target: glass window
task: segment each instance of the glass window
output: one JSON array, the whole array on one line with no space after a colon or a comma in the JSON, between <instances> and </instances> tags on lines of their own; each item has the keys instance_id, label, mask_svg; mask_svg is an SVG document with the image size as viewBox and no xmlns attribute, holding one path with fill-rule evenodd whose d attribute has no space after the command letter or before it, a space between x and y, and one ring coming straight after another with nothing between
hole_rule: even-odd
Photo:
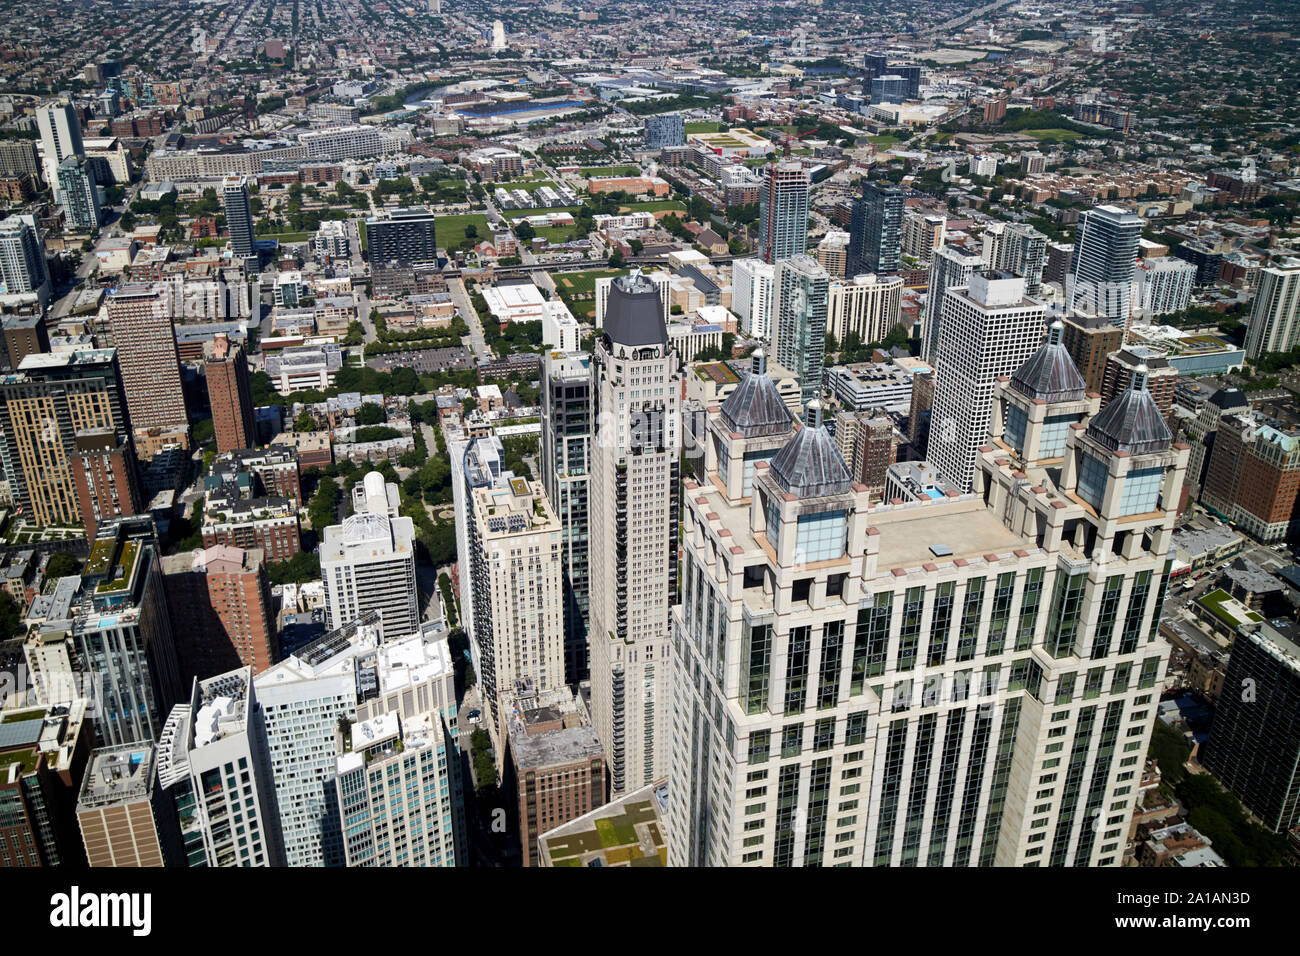
<instances>
[{"instance_id":1,"label":"glass window","mask_svg":"<svg viewBox=\"0 0 1300 956\"><path fill-rule=\"evenodd\" d=\"M1016 405L1008 405L1004 436L1004 441L1018 453L1023 454L1027 417L1025 411Z\"/></svg>"},{"instance_id":2,"label":"glass window","mask_svg":"<svg viewBox=\"0 0 1300 956\"><path fill-rule=\"evenodd\" d=\"M1156 467L1131 470L1126 477L1121 497L1120 514L1125 515L1140 514L1156 510L1164 477L1164 467Z\"/></svg>"},{"instance_id":3,"label":"glass window","mask_svg":"<svg viewBox=\"0 0 1300 956\"><path fill-rule=\"evenodd\" d=\"M1092 505L1095 509L1100 510L1103 497L1108 479L1108 466L1105 462L1085 454L1082 458L1081 466L1077 486L1077 494L1085 501Z\"/></svg>"},{"instance_id":4,"label":"glass window","mask_svg":"<svg viewBox=\"0 0 1300 956\"><path fill-rule=\"evenodd\" d=\"M845 510L838 510L819 514L803 515L798 517L797 548L804 562L811 562L836 559L843 556L845 551L846 531Z\"/></svg>"}]
</instances>

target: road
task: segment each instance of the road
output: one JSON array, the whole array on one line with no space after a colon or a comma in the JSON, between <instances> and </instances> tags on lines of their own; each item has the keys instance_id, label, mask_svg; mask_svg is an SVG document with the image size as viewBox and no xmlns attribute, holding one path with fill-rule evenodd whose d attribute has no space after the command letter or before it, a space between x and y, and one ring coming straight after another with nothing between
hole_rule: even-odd
<instances>
[{"instance_id":1,"label":"road","mask_svg":"<svg viewBox=\"0 0 1300 956\"><path fill-rule=\"evenodd\" d=\"M448 278L448 289L457 312L464 317L469 329L469 334L466 338L466 342L473 352L477 361L486 361L490 358L482 326L463 281L460 277Z\"/></svg>"}]
</instances>

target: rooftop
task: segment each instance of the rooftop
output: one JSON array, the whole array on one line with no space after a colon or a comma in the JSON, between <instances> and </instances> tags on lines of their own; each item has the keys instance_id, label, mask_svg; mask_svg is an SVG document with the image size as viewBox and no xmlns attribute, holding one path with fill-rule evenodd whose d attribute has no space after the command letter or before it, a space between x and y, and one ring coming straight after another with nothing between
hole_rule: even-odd
<instances>
[{"instance_id":1,"label":"rooftop","mask_svg":"<svg viewBox=\"0 0 1300 956\"><path fill-rule=\"evenodd\" d=\"M667 867L667 856L661 817L667 802L667 782L661 782L638 790L542 834L538 840L539 852L548 865L570 867Z\"/></svg>"},{"instance_id":2,"label":"rooftop","mask_svg":"<svg viewBox=\"0 0 1300 956\"><path fill-rule=\"evenodd\" d=\"M114 804L146 798L151 791L154 766L154 752L152 744L136 743L120 747L101 748L92 754L87 766L78 803L78 810L94 809Z\"/></svg>"}]
</instances>

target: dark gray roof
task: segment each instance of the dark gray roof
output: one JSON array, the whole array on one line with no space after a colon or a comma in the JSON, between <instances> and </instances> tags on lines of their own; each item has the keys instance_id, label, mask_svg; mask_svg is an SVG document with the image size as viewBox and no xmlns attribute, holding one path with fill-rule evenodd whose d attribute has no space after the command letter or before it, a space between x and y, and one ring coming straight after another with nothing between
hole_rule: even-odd
<instances>
[{"instance_id":1,"label":"dark gray roof","mask_svg":"<svg viewBox=\"0 0 1300 956\"><path fill-rule=\"evenodd\" d=\"M793 427L793 419L769 374L752 372L745 375L741 382L721 406L721 416L729 430L740 434L747 438L785 434Z\"/></svg>"},{"instance_id":2,"label":"dark gray roof","mask_svg":"<svg viewBox=\"0 0 1300 956\"><path fill-rule=\"evenodd\" d=\"M1143 454L1167 449L1172 441L1172 435L1154 399L1146 388L1146 377L1143 369L1134 373L1132 386L1115 397L1092 419L1087 428L1087 434L1103 446L1115 451L1123 451L1133 454Z\"/></svg>"},{"instance_id":3,"label":"dark gray roof","mask_svg":"<svg viewBox=\"0 0 1300 956\"><path fill-rule=\"evenodd\" d=\"M1055 322L1050 330L1048 339L1039 350L1022 364L1011 376L1012 387L1030 399L1041 399L1049 403L1081 400L1085 396L1087 387L1073 360L1061 342L1061 326Z\"/></svg>"},{"instance_id":4,"label":"dark gray roof","mask_svg":"<svg viewBox=\"0 0 1300 956\"><path fill-rule=\"evenodd\" d=\"M829 434L824 428L805 425L784 445L771 462L771 472L779 488L799 498L807 498L846 493L852 486L852 476L840 452Z\"/></svg>"},{"instance_id":5,"label":"dark gray roof","mask_svg":"<svg viewBox=\"0 0 1300 956\"><path fill-rule=\"evenodd\" d=\"M1221 388L1212 394L1208 401L1223 410L1248 407L1249 403L1242 391L1236 388Z\"/></svg>"},{"instance_id":6,"label":"dark gray roof","mask_svg":"<svg viewBox=\"0 0 1300 956\"><path fill-rule=\"evenodd\" d=\"M604 318L603 331L614 342L628 346L668 345L668 337L658 290L652 281L640 275L629 275L616 278L611 284Z\"/></svg>"}]
</instances>

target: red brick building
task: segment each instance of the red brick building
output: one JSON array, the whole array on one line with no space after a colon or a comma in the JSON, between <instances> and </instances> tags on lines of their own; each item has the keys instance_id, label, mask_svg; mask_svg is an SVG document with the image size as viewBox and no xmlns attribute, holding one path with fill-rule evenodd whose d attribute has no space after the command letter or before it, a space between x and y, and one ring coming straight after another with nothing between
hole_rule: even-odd
<instances>
[{"instance_id":1,"label":"red brick building","mask_svg":"<svg viewBox=\"0 0 1300 956\"><path fill-rule=\"evenodd\" d=\"M72 475L79 509L88 540L94 540L100 522L109 519L134 516L141 513L145 505L139 483L135 454L131 441L119 437L115 428L84 429L75 435L76 453L72 460Z\"/></svg>"},{"instance_id":2,"label":"red brick building","mask_svg":"<svg viewBox=\"0 0 1300 956\"><path fill-rule=\"evenodd\" d=\"M230 342L225 335L219 333L212 341L204 344L204 366L218 454L255 446L257 435L248 363L240 346Z\"/></svg>"}]
</instances>

